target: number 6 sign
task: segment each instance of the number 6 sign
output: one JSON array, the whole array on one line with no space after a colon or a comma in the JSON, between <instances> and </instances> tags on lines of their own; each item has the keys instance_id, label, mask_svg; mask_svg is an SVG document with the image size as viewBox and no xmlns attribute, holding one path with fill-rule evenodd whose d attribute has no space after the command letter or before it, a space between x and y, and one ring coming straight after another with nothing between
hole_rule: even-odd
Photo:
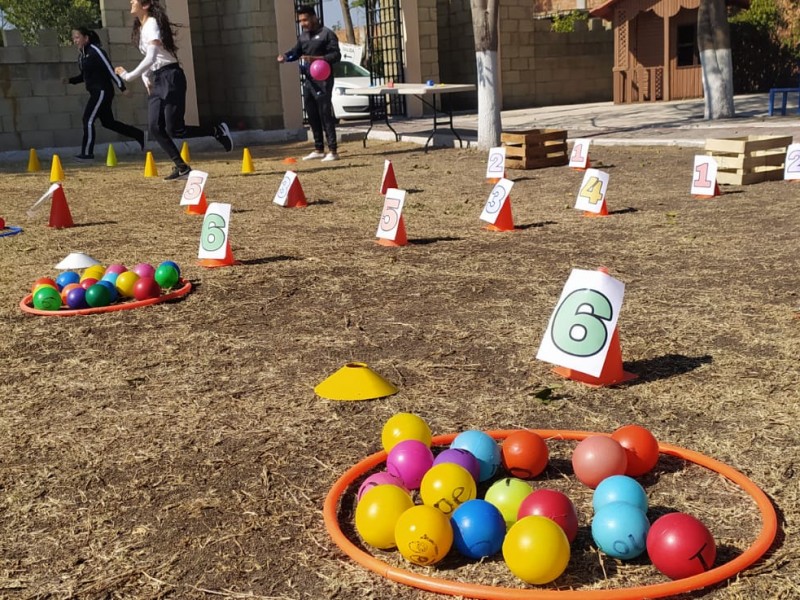
<instances>
[{"instance_id":1,"label":"number 6 sign","mask_svg":"<svg viewBox=\"0 0 800 600\"><path fill-rule=\"evenodd\" d=\"M203 259L225 259L226 257L228 242L228 232L231 208L230 204L212 202L208 205L203 222L200 239L198 258Z\"/></svg>"},{"instance_id":2,"label":"number 6 sign","mask_svg":"<svg viewBox=\"0 0 800 600\"><path fill-rule=\"evenodd\" d=\"M574 269L568 278L556 307L552 314L536 357L541 360L596 377L602 373L613 334L615 330L624 294L624 284L603 272Z\"/></svg>"}]
</instances>

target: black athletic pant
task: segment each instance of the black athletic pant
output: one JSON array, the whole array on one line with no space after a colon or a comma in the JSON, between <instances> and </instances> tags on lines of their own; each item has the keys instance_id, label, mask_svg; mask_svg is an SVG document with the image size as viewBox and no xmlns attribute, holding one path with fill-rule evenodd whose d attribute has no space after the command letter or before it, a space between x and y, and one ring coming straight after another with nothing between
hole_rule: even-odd
<instances>
[{"instance_id":1,"label":"black athletic pant","mask_svg":"<svg viewBox=\"0 0 800 600\"><path fill-rule=\"evenodd\" d=\"M178 167L182 167L186 165L181 156L173 138L189 138L215 135L213 129L194 126L187 126L184 121L185 113L187 83L184 71L176 62L155 71L153 75L152 86L148 100L148 124L150 134Z\"/></svg>"},{"instance_id":2,"label":"black athletic pant","mask_svg":"<svg viewBox=\"0 0 800 600\"><path fill-rule=\"evenodd\" d=\"M324 152L324 143L326 138L330 152L337 152L337 143L334 114L331 99L333 87L333 78L329 76L328 80L320 82L308 80L304 83L304 104L309 125L313 134L315 149L319 152Z\"/></svg>"},{"instance_id":3,"label":"black athletic pant","mask_svg":"<svg viewBox=\"0 0 800 600\"><path fill-rule=\"evenodd\" d=\"M95 133L95 120L99 120L105 128L143 143L144 137L143 131L137 128L118 121L114 117L111 106L114 95L113 89L107 89L90 91L90 98L83 113L83 137L81 153L85 155L93 155L94 146L96 138Z\"/></svg>"}]
</instances>

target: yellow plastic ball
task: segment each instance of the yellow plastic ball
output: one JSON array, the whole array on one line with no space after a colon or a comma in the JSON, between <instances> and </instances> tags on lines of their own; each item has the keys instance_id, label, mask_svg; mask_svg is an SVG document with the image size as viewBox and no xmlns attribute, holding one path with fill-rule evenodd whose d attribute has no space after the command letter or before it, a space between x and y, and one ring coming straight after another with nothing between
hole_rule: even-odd
<instances>
[{"instance_id":1,"label":"yellow plastic ball","mask_svg":"<svg viewBox=\"0 0 800 600\"><path fill-rule=\"evenodd\" d=\"M554 581L565 571L570 558L570 546L566 535L561 527L549 518L541 516L528 516L516 522L507 532L502 548L502 554L507 565L514 575L529 584L542 585Z\"/></svg>"},{"instance_id":2,"label":"yellow plastic ball","mask_svg":"<svg viewBox=\"0 0 800 600\"><path fill-rule=\"evenodd\" d=\"M420 494L423 504L437 509L449 517L461 504L477 497L477 490L475 481L471 474L463 466L453 463L441 463L431 467L423 476L420 487Z\"/></svg>"},{"instance_id":3,"label":"yellow plastic ball","mask_svg":"<svg viewBox=\"0 0 800 600\"><path fill-rule=\"evenodd\" d=\"M115 284L120 295L127 298L133 297L133 291L135 283L139 278L138 274L132 271L125 271L118 276Z\"/></svg>"},{"instance_id":4,"label":"yellow plastic ball","mask_svg":"<svg viewBox=\"0 0 800 600\"><path fill-rule=\"evenodd\" d=\"M432 437L431 430L425 421L419 416L409 413L397 413L390 418L385 424L382 430L382 446L387 453L399 442L411 439L420 441L430 448Z\"/></svg>"},{"instance_id":5,"label":"yellow plastic ball","mask_svg":"<svg viewBox=\"0 0 800 600\"><path fill-rule=\"evenodd\" d=\"M363 495L356 508L355 521L356 529L364 541L371 546L381 549L391 549L396 545L394 536L395 526L400 516L414 505L410 494L397 486L385 484L376 486L370 489Z\"/></svg>"},{"instance_id":6,"label":"yellow plastic ball","mask_svg":"<svg viewBox=\"0 0 800 600\"><path fill-rule=\"evenodd\" d=\"M420 566L427 566L435 564L442 560L448 553L453 543L453 531L448 516L439 510L430 506L419 505L411 508L404 512L397 521L395 528L395 539L398 550L407 561Z\"/></svg>"},{"instance_id":7,"label":"yellow plastic ball","mask_svg":"<svg viewBox=\"0 0 800 600\"><path fill-rule=\"evenodd\" d=\"M80 278L81 282L89 278L101 280L105 272L105 267L98 265L92 265L84 270Z\"/></svg>"}]
</instances>

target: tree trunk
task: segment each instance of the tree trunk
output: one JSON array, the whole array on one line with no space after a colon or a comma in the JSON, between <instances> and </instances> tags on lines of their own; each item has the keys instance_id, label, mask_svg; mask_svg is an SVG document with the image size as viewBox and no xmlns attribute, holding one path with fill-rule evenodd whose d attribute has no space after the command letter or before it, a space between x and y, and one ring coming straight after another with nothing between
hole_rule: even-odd
<instances>
[{"instance_id":1,"label":"tree trunk","mask_svg":"<svg viewBox=\"0 0 800 600\"><path fill-rule=\"evenodd\" d=\"M700 0L697 28L699 53L702 70L702 79L705 103L705 119L731 118L735 116L733 95L732 59L729 24L724 0Z\"/></svg>"},{"instance_id":2,"label":"tree trunk","mask_svg":"<svg viewBox=\"0 0 800 600\"><path fill-rule=\"evenodd\" d=\"M498 0L471 0L471 6L476 57L478 102L478 148L486 151L500 144L500 135L502 129L499 98L500 88L499 76L500 72L497 53L498 45Z\"/></svg>"},{"instance_id":3,"label":"tree trunk","mask_svg":"<svg viewBox=\"0 0 800 600\"><path fill-rule=\"evenodd\" d=\"M340 0L342 14L343 16L345 33L347 43L354 44L356 43L354 29L348 0Z\"/></svg>"}]
</instances>

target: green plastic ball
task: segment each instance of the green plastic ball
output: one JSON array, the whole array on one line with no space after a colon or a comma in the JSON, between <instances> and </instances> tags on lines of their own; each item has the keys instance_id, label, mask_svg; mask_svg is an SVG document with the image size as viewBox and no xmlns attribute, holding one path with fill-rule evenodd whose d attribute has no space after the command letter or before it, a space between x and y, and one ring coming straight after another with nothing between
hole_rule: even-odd
<instances>
[{"instance_id":1,"label":"green plastic ball","mask_svg":"<svg viewBox=\"0 0 800 600\"><path fill-rule=\"evenodd\" d=\"M163 263L156 269L154 278L160 287L164 289L169 289L174 287L178 283L179 277L179 272L175 267L170 264Z\"/></svg>"},{"instance_id":2,"label":"green plastic ball","mask_svg":"<svg viewBox=\"0 0 800 600\"><path fill-rule=\"evenodd\" d=\"M62 301L60 293L52 287L48 286L42 286L33 294L33 303L35 308L39 310L56 311L60 308Z\"/></svg>"},{"instance_id":3,"label":"green plastic ball","mask_svg":"<svg viewBox=\"0 0 800 600\"><path fill-rule=\"evenodd\" d=\"M85 301L89 306L94 308L108 306L111 301L111 292L105 285L97 283L91 286L86 290L85 297Z\"/></svg>"}]
</instances>

